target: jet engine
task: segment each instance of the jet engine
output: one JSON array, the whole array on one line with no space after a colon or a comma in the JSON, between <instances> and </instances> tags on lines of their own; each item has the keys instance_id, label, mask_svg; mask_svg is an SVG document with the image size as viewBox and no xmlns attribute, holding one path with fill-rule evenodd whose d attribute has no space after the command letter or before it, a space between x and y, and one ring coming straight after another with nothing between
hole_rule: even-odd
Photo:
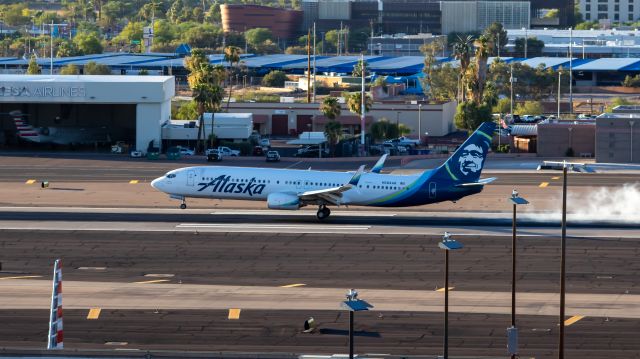
<instances>
[{"instance_id":1,"label":"jet engine","mask_svg":"<svg viewBox=\"0 0 640 359\"><path fill-rule=\"evenodd\" d=\"M292 194L282 193L270 193L267 198L267 202L268 208L272 209L289 210L296 210L300 208L301 204L299 199L297 195Z\"/></svg>"}]
</instances>

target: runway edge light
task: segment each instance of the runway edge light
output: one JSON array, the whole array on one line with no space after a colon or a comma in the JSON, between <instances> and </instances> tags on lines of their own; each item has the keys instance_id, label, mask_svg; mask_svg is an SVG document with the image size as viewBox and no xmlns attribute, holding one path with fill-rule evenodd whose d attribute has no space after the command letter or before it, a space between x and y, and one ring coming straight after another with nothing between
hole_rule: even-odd
<instances>
[{"instance_id":1,"label":"runway edge light","mask_svg":"<svg viewBox=\"0 0 640 359\"><path fill-rule=\"evenodd\" d=\"M62 298L62 286L61 263L60 259L56 259L54 263L53 281L50 316L47 349L63 349L63 321Z\"/></svg>"}]
</instances>

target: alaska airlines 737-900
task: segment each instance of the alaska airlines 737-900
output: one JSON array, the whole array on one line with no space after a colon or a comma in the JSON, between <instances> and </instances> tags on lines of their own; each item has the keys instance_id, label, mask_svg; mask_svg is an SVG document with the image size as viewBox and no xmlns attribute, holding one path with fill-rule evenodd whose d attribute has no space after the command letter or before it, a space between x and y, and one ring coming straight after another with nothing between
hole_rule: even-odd
<instances>
[{"instance_id":1,"label":"alaska airlines 737-900","mask_svg":"<svg viewBox=\"0 0 640 359\"><path fill-rule=\"evenodd\" d=\"M481 192L485 184L492 182L495 178L480 179L481 171L491 146L495 123L487 122L481 125L459 148L445 163L438 168L414 175L400 175L382 174L374 172L365 173L362 165L357 172L344 172L211 166L186 167L170 171L165 175L154 180L151 184L155 189L169 194L171 198L182 200L181 208L186 208L185 198L204 198L266 201L269 209L296 210L304 206L315 205L319 207L317 217L322 220L331 215L328 206L350 205L386 207L402 207L422 205L446 201L455 201L467 196Z\"/></svg>"}]
</instances>

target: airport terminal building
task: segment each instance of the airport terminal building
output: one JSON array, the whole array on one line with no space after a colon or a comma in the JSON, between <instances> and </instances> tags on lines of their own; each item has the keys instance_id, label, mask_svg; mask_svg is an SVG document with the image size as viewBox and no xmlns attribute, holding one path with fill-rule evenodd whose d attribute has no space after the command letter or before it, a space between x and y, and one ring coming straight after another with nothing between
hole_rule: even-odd
<instances>
[{"instance_id":1,"label":"airport terminal building","mask_svg":"<svg viewBox=\"0 0 640 359\"><path fill-rule=\"evenodd\" d=\"M0 75L0 112L2 116L0 138L5 143L17 143L18 130L11 114L22 113L25 125L33 126L35 132L39 131L49 133L49 129L62 128L78 132L100 129L107 133L105 142L123 141L132 147L145 151L152 141L155 147L161 147L161 125L171 118L171 99L175 93L175 84L173 76L102 76L80 75ZM60 136L65 136L65 131L59 131Z\"/></svg>"}]
</instances>

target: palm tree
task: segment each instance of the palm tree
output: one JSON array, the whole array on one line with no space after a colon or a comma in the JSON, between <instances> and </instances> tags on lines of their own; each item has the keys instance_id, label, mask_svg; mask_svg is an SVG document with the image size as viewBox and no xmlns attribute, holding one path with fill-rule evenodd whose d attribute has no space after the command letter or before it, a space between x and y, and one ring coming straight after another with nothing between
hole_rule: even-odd
<instances>
[{"instance_id":1,"label":"palm tree","mask_svg":"<svg viewBox=\"0 0 640 359\"><path fill-rule=\"evenodd\" d=\"M349 108L350 112L355 113L362 116L362 107L361 92L355 92L347 95L347 107ZM369 112L373 102L369 95L365 95L365 112Z\"/></svg>"},{"instance_id":2,"label":"palm tree","mask_svg":"<svg viewBox=\"0 0 640 359\"><path fill-rule=\"evenodd\" d=\"M473 45L473 37L470 35L463 39L459 35L454 45L454 57L460 61L460 69L459 80L461 83L460 90L461 88L461 93L462 101L465 101L466 77L467 71L470 65L471 60L471 56Z\"/></svg>"},{"instance_id":3,"label":"palm tree","mask_svg":"<svg viewBox=\"0 0 640 359\"><path fill-rule=\"evenodd\" d=\"M227 100L227 112L228 112L233 88L232 81L233 71L232 71L234 64L239 62L240 58L241 48L234 46L228 46L224 48L224 60L229 63L230 67L229 76L229 96Z\"/></svg>"},{"instance_id":4,"label":"palm tree","mask_svg":"<svg viewBox=\"0 0 640 359\"><path fill-rule=\"evenodd\" d=\"M342 125L339 121L331 120L325 124L325 128L324 132L326 137L328 138L331 149L331 154L333 155L335 151L335 146L341 138L342 134Z\"/></svg>"},{"instance_id":5,"label":"palm tree","mask_svg":"<svg viewBox=\"0 0 640 359\"><path fill-rule=\"evenodd\" d=\"M339 103L337 98L333 97L326 97L321 104L319 109L322 114L330 120L333 120L341 115L341 104Z\"/></svg>"},{"instance_id":6,"label":"palm tree","mask_svg":"<svg viewBox=\"0 0 640 359\"><path fill-rule=\"evenodd\" d=\"M482 101L487 77L488 66L487 65L489 55L493 45L487 37L482 36L474 42L476 48L475 57L475 69L474 84L471 95L474 102L478 105Z\"/></svg>"},{"instance_id":7,"label":"palm tree","mask_svg":"<svg viewBox=\"0 0 640 359\"><path fill-rule=\"evenodd\" d=\"M338 121L334 121L341 113L341 106L337 98L333 97L326 97L321 104L319 109L323 114L323 115L329 119L325 126L325 134L329 141L332 156L335 152L335 145L339 140L342 135L342 124Z\"/></svg>"}]
</instances>

